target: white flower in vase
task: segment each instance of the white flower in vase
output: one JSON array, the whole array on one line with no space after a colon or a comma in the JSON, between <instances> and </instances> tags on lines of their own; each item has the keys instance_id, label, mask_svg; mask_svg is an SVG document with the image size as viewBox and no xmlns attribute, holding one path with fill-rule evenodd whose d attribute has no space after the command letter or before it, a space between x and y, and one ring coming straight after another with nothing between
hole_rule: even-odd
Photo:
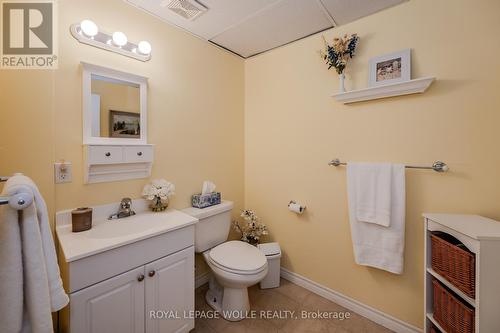
<instances>
[{"instance_id":1,"label":"white flower in vase","mask_svg":"<svg viewBox=\"0 0 500 333\"><path fill-rule=\"evenodd\" d=\"M168 206L168 202L169 198L175 194L175 185L169 182L164 179L156 179L149 184L145 185L143 189L142 196L146 199L152 201L151 205L151 209L156 212L165 210Z\"/></svg>"}]
</instances>

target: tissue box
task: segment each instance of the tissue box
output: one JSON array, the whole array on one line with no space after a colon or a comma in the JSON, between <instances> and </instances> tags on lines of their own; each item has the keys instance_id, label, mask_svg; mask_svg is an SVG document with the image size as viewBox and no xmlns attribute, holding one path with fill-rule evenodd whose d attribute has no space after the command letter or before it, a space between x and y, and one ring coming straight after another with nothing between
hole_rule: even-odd
<instances>
[{"instance_id":1,"label":"tissue box","mask_svg":"<svg viewBox=\"0 0 500 333\"><path fill-rule=\"evenodd\" d=\"M200 194L196 194L192 196L192 206L195 207L200 208L204 208L219 204L221 203L221 193L219 192L215 192L207 194L204 195Z\"/></svg>"}]
</instances>

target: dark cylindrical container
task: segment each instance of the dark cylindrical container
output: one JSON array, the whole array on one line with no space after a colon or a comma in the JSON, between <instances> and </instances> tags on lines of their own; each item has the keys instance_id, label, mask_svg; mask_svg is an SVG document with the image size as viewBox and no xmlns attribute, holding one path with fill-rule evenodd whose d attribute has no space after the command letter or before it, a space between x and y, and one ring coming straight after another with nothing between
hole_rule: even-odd
<instances>
[{"instance_id":1,"label":"dark cylindrical container","mask_svg":"<svg viewBox=\"0 0 500 333\"><path fill-rule=\"evenodd\" d=\"M74 210L71 212L72 216L72 231L75 232L79 232L91 229L92 225L92 208L82 207L84 208L78 208Z\"/></svg>"}]
</instances>

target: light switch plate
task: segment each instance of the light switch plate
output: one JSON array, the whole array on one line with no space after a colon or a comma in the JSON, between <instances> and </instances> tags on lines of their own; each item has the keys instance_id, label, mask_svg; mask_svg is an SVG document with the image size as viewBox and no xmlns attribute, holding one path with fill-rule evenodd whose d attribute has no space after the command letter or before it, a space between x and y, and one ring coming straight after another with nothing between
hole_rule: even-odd
<instances>
[{"instance_id":1,"label":"light switch plate","mask_svg":"<svg viewBox=\"0 0 500 333\"><path fill-rule=\"evenodd\" d=\"M54 164L54 170L55 182L56 184L63 183L67 183L72 182L72 165L70 162L66 162L62 163L59 162Z\"/></svg>"}]
</instances>

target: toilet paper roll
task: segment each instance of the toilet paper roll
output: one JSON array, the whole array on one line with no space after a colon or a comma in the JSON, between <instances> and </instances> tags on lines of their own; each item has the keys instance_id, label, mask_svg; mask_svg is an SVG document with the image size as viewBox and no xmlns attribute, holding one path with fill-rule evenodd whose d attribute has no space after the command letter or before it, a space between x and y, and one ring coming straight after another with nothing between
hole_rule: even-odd
<instances>
[{"instance_id":1,"label":"toilet paper roll","mask_svg":"<svg viewBox=\"0 0 500 333\"><path fill-rule=\"evenodd\" d=\"M290 202L288 206L289 210L296 213L301 214L304 212L305 208L305 206L301 206L301 205L295 202Z\"/></svg>"}]
</instances>

